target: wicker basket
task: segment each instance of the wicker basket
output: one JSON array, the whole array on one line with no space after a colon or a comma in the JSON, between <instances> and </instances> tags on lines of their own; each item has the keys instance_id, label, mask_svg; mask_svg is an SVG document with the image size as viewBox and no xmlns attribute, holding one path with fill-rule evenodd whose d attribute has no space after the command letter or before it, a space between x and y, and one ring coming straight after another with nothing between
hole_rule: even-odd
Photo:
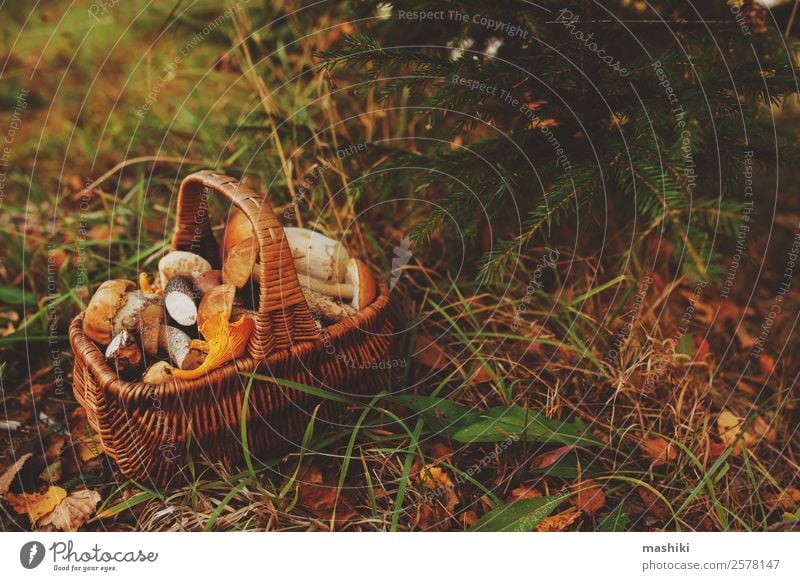
<instances>
[{"instance_id":1,"label":"wicker basket","mask_svg":"<svg viewBox=\"0 0 800 581\"><path fill-rule=\"evenodd\" d=\"M182 468L187 451L236 464L243 460L246 447L257 457L299 441L317 405L317 421L334 418L343 411L342 404L268 381L253 380L246 406L247 447L242 441L241 418L250 372L313 386L354 398L373 395L386 386L387 376L380 362L386 358L390 345L389 290L384 281L379 281L376 301L354 315L325 328L324 334L318 330L301 290L283 229L265 197L232 178L205 170L188 176L181 184L177 204L177 223L173 243L174 249L197 252L214 264L219 264L219 251L208 221L206 194L220 193L250 218L258 238L261 266L258 305L254 331L250 339L247 356L234 360L196 380L177 380L159 385L125 381L117 377L99 348L82 331L83 313L74 319L68 332L75 356L73 388L77 401L85 408L90 425L99 433L106 451L126 477L160 483L168 482Z\"/></svg>"}]
</instances>

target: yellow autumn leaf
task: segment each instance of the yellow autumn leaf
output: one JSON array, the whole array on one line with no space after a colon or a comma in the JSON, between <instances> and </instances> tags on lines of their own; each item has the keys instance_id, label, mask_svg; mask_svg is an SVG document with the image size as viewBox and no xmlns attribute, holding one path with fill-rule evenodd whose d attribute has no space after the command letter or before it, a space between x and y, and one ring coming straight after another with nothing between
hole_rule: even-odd
<instances>
[{"instance_id":1,"label":"yellow autumn leaf","mask_svg":"<svg viewBox=\"0 0 800 581\"><path fill-rule=\"evenodd\" d=\"M443 491L444 501L445 506L448 511L452 511L459 502L458 496L455 494L454 487L450 478L443 469L432 465L427 465L420 470L419 480L425 488L434 491ZM437 493L432 498L438 497L441 494Z\"/></svg>"},{"instance_id":2,"label":"yellow autumn leaf","mask_svg":"<svg viewBox=\"0 0 800 581\"><path fill-rule=\"evenodd\" d=\"M98 434L91 435L86 435L78 439L76 443L76 447L79 459L83 462L86 462L96 457L105 452L100 435Z\"/></svg>"},{"instance_id":3,"label":"yellow autumn leaf","mask_svg":"<svg viewBox=\"0 0 800 581\"><path fill-rule=\"evenodd\" d=\"M438 467L430 465L426 465L420 472L419 479L421 483L430 489L435 489L443 487L452 487L452 483L449 477L444 470Z\"/></svg>"},{"instance_id":4,"label":"yellow autumn leaf","mask_svg":"<svg viewBox=\"0 0 800 581\"><path fill-rule=\"evenodd\" d=\"M77 531L89 518L93 514L101 498L98 492L90 490L81 490L72 493L64 499L48 514L41 519L40 526L70 532Z\"/></svg>"},{"instance_id":5,"label":"yellow autumn leaf","mask_svg":"<svg viewBox=\"0 0 800 581\"><path fill-rule=\"evenodd\" d=\"M18 494L8 493L7 498L10 506L19 514L27 514L32 525L36 524L40 519L50 513L66 498L67 494L66 490L57 486L52 486L44 493L24 493Z\"/></svg>"}]
</instances>

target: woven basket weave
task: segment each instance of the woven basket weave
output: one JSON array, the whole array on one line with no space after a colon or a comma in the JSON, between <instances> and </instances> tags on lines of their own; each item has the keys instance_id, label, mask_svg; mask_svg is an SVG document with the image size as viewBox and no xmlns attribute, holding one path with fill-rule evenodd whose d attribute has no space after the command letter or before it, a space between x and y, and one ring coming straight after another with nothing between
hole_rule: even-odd
<instances>
[{"instance_id":1,"label":"woven basket weave","mask_svg":"<svg viewBox=\"0 0 800 581\"><path fill-rule=\"evenodd\" d=\"M176 380L160 385L123 381L109 365L100 349L82 331L83 313L70 324L69 337L75 356L73 388L77 401L85 408L91 427L99 433L106 451L126 477L165 484L182 468L187 453L203 453L210 458L238 464L245 456L240 423L250 372L321 388L352 399L375 394L387 385L387 375L380 364L388 355L390 343L389 290L384 281L378 281L378 295L374 302L354 315L325 328L324 333L319 332L301 290L283 229L265 197L232 178L205 170L189 175L180 185L173 249L199 253L213 264L219 264L219 250L210 228L206 195L218 192L251 219L258 240L261 266L258 305L254 331L249 341L248 354L194 380ZM317 420L333 419L343 411L342 404L268 381L254 380L246 404L247 448L257 457L299 441L317 405Z\"/></svg>"}]
</instances>

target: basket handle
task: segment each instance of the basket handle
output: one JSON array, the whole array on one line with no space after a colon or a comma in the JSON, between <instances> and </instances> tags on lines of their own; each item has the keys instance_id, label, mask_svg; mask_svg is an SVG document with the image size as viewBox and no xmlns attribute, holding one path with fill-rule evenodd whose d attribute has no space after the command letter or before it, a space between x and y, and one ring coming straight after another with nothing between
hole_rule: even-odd
<instances>
[{"instance_id":1,"label":"basket handle","mask_svg":"<svg viewBox=\"0 0 800 581\"><path fill-rule=\"evenodd\" d=\"M259 194L234 178L208 170L191 173L181 183L178 194L176 228L172 246L176 249L201 253L214 264L219 262L219 251L211 229L208 213L207 194L219 193L246 215L252 224L259 246L260 282L259 299L254 331L249 344L249 353L257 361L276 350L288 349L296 342L322 340L299 284L291 252L281 224L268 202L266 194Z\"/></svg>"}]
</instances>

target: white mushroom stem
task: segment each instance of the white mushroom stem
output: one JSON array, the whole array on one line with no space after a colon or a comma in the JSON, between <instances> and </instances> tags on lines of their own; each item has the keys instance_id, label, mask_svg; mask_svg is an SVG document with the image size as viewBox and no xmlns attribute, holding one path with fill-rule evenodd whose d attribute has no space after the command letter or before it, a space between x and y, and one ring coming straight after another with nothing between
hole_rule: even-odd
<instances>
[{"instance_id":1,"label":"white mushroom stem","mask_svg":"<svg viewBox=\"0 0 800 581\"><path fill-rule=\"evenodd\" d=\"M124 372L139 367L142 362L142 354L134 334L126 330L124 330L113 339L106 350L105 355L108 360L113 363L118 373Z\"/></svg>"},{"instance_id":2,"label":"white mushroom stem","mask_svg":"<svg viewBox=\"0 0 800 581\"><path fill-rule=\"evenodd\" d=\"M159 338L159 346L163 351L167 352L170 358L177 367L182 370L193 369L197 367L202 363L204 356L202 352L191 347L192 341L190 337L180 329L166 325L162 325L160 329Z\"/></svg>"},{"instance_id":3,"label":"white mushroom stem","mask_svg":"<svg viewBox=\"0 0 800 581\"><path fill-rule=\"evenodd\" d=\"M305 287L302 290L311 311L316 313L329 320L336 321L343 319L355 314L355 309L346 304L341 304L322 294L309 288Z\"/></svg>"},{"instance_id":4,"label":"white mushroom stem","mask_svg":"<svg viewBox=\"0 0 800 581\"><path fill-rule=\"evenodd\" d=\"M355 289L354 285L347 283L343 283L329 282L298 272L297 275L301 286L307 289L310 289L328 296L343 299L352 299L355 294ZM258 270L259 266L257 263L253 270L254 277L258 277Z\"/></svg>"},{"instance_id":5,"label":"white mushroom stem","mask_svg":"<svg viewBox=\"0 0 800 581\"><path fill-rule=\"evenodd\" d=\"M294 260L296 270L311 277L330 282L344 282L346 266L349 259L348 252L340 242L330 238L312 230L290 227L286 227L284 232Z\"/></svg>"}]
</instances>

